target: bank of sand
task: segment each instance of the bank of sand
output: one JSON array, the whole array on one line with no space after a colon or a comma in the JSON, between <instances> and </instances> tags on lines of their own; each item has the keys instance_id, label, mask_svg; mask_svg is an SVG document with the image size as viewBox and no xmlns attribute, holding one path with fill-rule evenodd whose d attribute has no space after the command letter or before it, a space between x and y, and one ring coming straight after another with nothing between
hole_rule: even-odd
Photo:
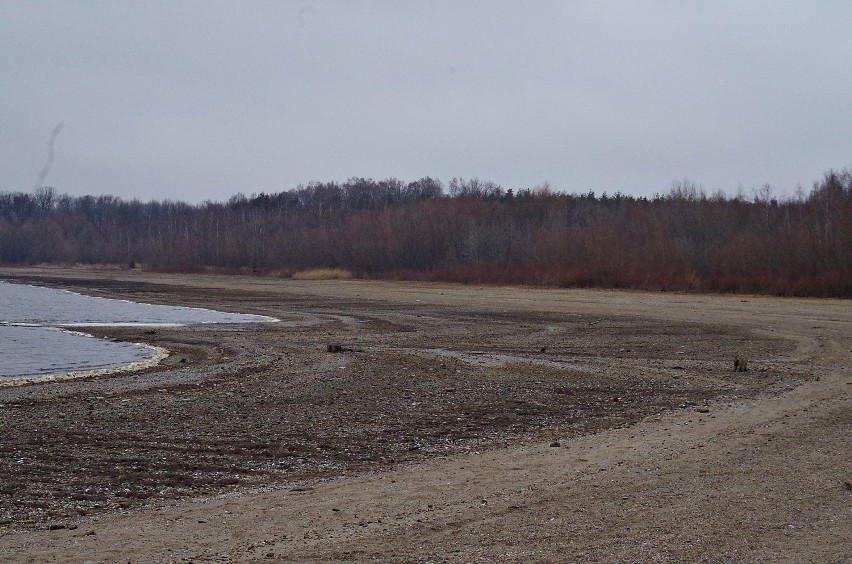
<instances>
[{"instance_id":1,"label":"bank of sand","mask_svg":"<svg viewBox=\"0 0 852 564\"><path fill-rule=\"evenodd\" d=\"M144 340L174 351L161 367L134 374L0 389L2 487L0 497L0 561L332 561L365 560L391 561L848 562L852 538L852 306L849 301L472 287L344 281L335 282L44 269L4 269L0 276L84 289L101 295L274 315L283 323L250 329L104 330L106 336ZM734 354L749 358L750 372L730 372ZM326 353L326 342L339 342L350 351Z\"/></svg>"}]
</instances>

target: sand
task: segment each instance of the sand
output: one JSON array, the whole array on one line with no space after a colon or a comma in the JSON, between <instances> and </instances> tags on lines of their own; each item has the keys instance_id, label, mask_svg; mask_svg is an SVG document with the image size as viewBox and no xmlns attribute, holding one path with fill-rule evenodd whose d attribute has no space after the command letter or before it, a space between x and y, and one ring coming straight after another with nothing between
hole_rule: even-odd
<instances>
[{"instance_id":1,"label":"sand","mask_svg":"<svg viewBox=\"0 0 852 564\"><path fill-rule=\"evenodd\" d=\"M852 530L852 301L465 286L358 281L299 281L262 278L40 268L0 270L0 278L59 285L98 295L277 316L282 324L186 329L98 328L99 334L161 346L173 353L158 367L131 373L0 389L0 473L0 561L216 561L569 562L849 562ZM732 372L735 355L749 360L749 372ZM328 343L341 344L343 352L328 353Z\"/></svg>"}]
</instances>

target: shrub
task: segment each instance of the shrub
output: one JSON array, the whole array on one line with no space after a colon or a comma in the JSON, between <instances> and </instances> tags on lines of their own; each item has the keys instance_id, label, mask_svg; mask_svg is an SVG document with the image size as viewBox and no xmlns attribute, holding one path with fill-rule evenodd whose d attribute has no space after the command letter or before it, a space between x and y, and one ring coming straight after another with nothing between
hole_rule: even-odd
<instances>
[{"instance_id":1,"label":"shrub","mask_svg":"<svg viewBox=\"0 0 852 564\"><path fill-rule=\"evenodd\" d=\"M322 269L314 269L297 272L292 275L292 278L296 280L344 280L353 278L353 273L348 270L340 268L324 268Z\"/></svg>"}]
</instances>

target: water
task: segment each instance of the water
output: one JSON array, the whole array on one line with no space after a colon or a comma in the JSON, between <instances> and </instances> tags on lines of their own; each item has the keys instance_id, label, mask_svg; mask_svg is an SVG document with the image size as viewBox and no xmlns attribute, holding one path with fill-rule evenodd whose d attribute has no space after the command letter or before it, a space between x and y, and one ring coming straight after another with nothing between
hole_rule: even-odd
<instances>
[{"instance_id":1,"label":"water","mask_svg":"<svg viewBox=\"0 0 852 564\"><path fill-rule=\"evenodd\" d=\"M81 295L70 291L19 284L13 284L0 281L0 323L9 323L60 326L132 325L187 325L207 323L236 323L274 321L274 318L256 315L228 313L206 309L148 304Z\"/></svg>"},{"instance_id":2,"label":"water","mask_svg":"<svg viewBox=\"0 0 852 564\"><path fill-rule=\"evenodd\" d=\"M158 356L158 349L133 343L115 342L57 328L39 327L0 326L0 380L23 378L31 379L70 373L102 371L116 368L141 367Z\"/></svg>"},{"instance_id":3,"label":"water","mask_svg":"<svg viewBox=\"0 0 852 564\"><path fill-rule=\"evenodd\" d=\"M84 374L132 369L154 365L168 353L162 349L139 343L118 342L94 337L68 328L117 325L172 326L211 323L244 323L276 321L270 317L246 314L225 313L207 309L147 304L82 295L69 291L0 282L0 382L22 379L46 379L78 376Z\"/></svg>"}]
</instances>

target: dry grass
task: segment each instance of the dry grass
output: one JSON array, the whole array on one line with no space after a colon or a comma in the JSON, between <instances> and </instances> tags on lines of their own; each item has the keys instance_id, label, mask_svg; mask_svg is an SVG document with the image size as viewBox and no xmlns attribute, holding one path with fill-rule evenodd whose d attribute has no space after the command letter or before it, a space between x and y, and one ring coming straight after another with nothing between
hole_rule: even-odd
<instances>
[{"instance_id":1,"label":"dry grass","mask_svg":"<svg viewBox=\"0 0 852 564\"><path fill-rule=\"evenodd\" d=\"M353 273L348 270L340 268L326 268L322 269L313 269L294 273L292 278L298 280L344 280L353 278Z\"/></svg>"}]
</instances>

